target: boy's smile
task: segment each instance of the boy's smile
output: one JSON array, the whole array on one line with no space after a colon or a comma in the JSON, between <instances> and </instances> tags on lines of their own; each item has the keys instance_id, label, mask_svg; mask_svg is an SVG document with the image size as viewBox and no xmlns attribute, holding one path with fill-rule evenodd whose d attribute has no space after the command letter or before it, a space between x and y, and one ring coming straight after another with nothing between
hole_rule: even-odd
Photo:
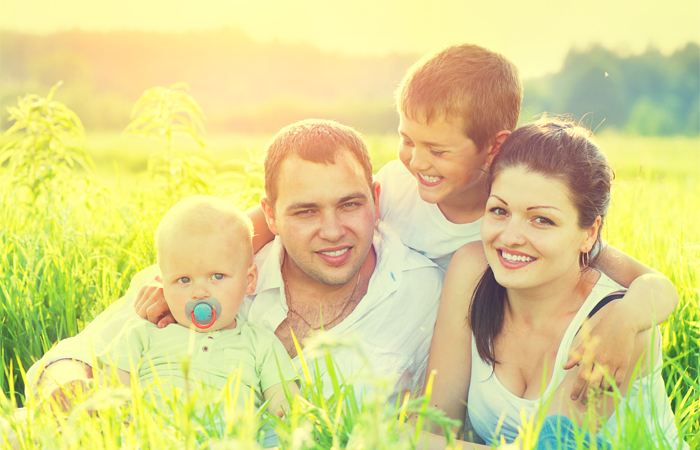
<instances>
[{"instance_id":1,"label":"boy's smile","mask_svg":"<svg viewBox=\"0 0 700 450\"><path fill-rule=\"evenodd\" d=\"M475 221L482 216L486 198L485 177L491 157L491 151L478 149L472 140L451 120L440 118L432 120L430 124L408 118L401 112L399 131L400 136L399 151L399 158L416 180L421 199L429 203L437 204L447 219L455 223L466 223Z\"/></svg>"}]
</instances>

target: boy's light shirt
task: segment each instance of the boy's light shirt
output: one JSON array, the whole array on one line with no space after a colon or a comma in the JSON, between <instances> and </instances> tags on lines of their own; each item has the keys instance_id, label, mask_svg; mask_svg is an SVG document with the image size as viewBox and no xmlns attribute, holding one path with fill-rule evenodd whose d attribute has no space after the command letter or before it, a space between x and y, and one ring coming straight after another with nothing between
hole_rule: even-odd
<instances>
[{"instance_id":1,"label":"boy's light shirt","mask_svg":"<svg viewBox=\"0 0 700 450\"><path fill-rule=\"evenodd\" d=\"M480 240L481 219L468 224L456 224L447 220L436 204L427 203L421 199L415 179L399 160L389 161L373 178L380 183L380 213L382 221L394 230L400 237L404 244L429 258L446 270L455 251L469 242Z\"/></svg>"},{"instance_id":2,"label":"boy's light shirt","mask_svg":"<svg viewBox=\"0 0 700 450\"><path fill-rule=\"evenodd\" d=\"M362 371L374 379L382 373L393 387L391 402L400 389L421 388L437 313L444 272L429 260L404 246L396 235L379 222L373 243L377 258L376 266L369 284L367 294L348 317L328 332L331 336L355 338L360 344L362 354L347 348L332 349L334 360L346 378L352 378ZM138 317L132 306L142 285L153 282L159 269L155 264L140 272L134 277L126 294L97 317L78 335L61 341L27 371L28 386L33 386L39 367L60 359L72 358L92 364L93 359L103 352L131 318ZM239 311L239 317L274 331L286 317L287 309L280 269L281 245L278 238L260 251L255 258L260 273L256 292L245 300ZM329 395L332 388L329 378L324 375L324 388ZM356 386L356 392L361 387L370 389L371 383ZM299 356L292 360L299 367ZM320 367L326 364L320 360Z\"/></svg>"}]
</instances>

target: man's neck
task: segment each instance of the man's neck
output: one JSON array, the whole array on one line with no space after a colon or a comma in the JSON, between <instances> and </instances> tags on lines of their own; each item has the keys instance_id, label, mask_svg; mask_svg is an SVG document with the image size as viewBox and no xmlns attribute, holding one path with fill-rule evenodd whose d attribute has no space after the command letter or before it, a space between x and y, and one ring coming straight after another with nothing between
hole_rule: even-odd
<instances>
[{"instance_id":1,"label":"man's neck","mask_svg":"<svg viewBox=\"0 0 700 450\"><path fill-rule=\"evenodd\" d=\"M282 276L286 285L308 300L317 299L317 301L331 300L339 296L347 295L354 290L357 282L357 276L359 271L360 280L359 284L366 286L374 271L376 263L376 253L372 245L364 261L358 270L348 282L338 285L328 285L307 275L299 267L292 263L287 253L283 248Z\"/></svg>"},{"instance_id":2,"label":"man's neck","mask_svg":"<svg viewBox=\"0 0 700 450\"><path fill-rule=\"evenodd\" d=\"M297 355L296 345L302 345L302 339L310 334L313 329L321 328L328 330L338 325L350 315L367 293L368 286L376 265L376 255L373 245L360 268L347 284L336 286L329 286L311 278L299 270L286 272L283 264L282 269L282 275L285 282L285 291L288 308L287 318L281 322L275 331L276 335L284 345L291 358Z\"/></svg>"}]
</instances>

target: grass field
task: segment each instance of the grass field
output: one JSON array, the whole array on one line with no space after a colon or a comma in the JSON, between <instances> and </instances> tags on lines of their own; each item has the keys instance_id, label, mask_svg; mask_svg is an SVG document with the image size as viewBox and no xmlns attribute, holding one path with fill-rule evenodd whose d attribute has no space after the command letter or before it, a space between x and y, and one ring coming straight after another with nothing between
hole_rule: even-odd
<instances>
[{"instance_id":1,"label":"grass field","mask_svg":"<svg viewBox=\"0 0 700 450\"><path fill-rule=\"evenodd\" d=\"M212 162L197 183L183 184L170 193L164 180L147 176L148 155L159 147L147 140L113 134L87 135L86 148L96 165L92 173L77 171L30 202L26 190L5 174L0 182L0 315L0 347L3 369L0 373L0 414L8 418L13 407L24 403L34 408L33 399L25 399L23 372L58 340L74 335L127 288L132 275L155 260L151 236L162 214L178 197L200 191L226 196L243 208L256 204L262 191L261 153L270 136L212 136L203 150L189 143L174 142L185 154L199 156ZM611 212L603 236L611 244L667 275L676 284L681 300L678 308L662 327L666 385L681 433L692 448L700 448L700 307L698 302L700 282L700 140L696 138L645 138L609 133L599 137L617 174ZM260 422L252 410L227 414L224 426L189 421L186 405L179 416L165 417L152 413L139 394L106 389L99 399L103 408L97 418L80 411L59 421L31 416L30 425L14 424L23 436L24 448L82 448L89 444L96 448L251 448ZM381 395L359 408L352 406L352 387L332 399L323 399L310 383L305 389L305 401L296 404L286 423L276 424L284 448L411 448L411 443L397 443L394 425L397 412L383 407ZM377 169L395 157L395 136L366 136ZM618 448L643 448L644 436L627 436Z\"/></svg>"}]
</instances>

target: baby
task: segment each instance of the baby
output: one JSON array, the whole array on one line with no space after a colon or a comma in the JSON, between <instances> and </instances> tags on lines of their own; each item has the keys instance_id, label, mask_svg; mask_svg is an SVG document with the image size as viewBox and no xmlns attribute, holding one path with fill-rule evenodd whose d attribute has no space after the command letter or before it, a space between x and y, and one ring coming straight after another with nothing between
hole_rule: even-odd
<instances>
[{"instance_id":1,"label":"baby","mask_svg":"<svg viewBox=\"0 0 700 450\"><path fill-rule=\"evenodd\" d=\"M140 385L144 388L157 384L159 388L148 390L154 401L161 401L162 392L172 400L193 390L217 397L235 373L244 385L241 393L254 392L256 408L269 399L268 411L275 413L287 406L283 383L298 378L284 347L274 334L260 326L240 320L236 315L246 295L254 292L257 281L257 268L253 261L251 222L241 211L225 200L206 196L184 198L166 213L155 233L158 264L165 298L178 324L161 328L138 317L130 321L99 358L106 366L100 372L107 375L115 370L120 381L130 387L132 370L137 373ZM293 381L286 386L294 396L299 389ZM237 403L241 406L245 400L242 394Z\"/></svg>"}]
</instances>

